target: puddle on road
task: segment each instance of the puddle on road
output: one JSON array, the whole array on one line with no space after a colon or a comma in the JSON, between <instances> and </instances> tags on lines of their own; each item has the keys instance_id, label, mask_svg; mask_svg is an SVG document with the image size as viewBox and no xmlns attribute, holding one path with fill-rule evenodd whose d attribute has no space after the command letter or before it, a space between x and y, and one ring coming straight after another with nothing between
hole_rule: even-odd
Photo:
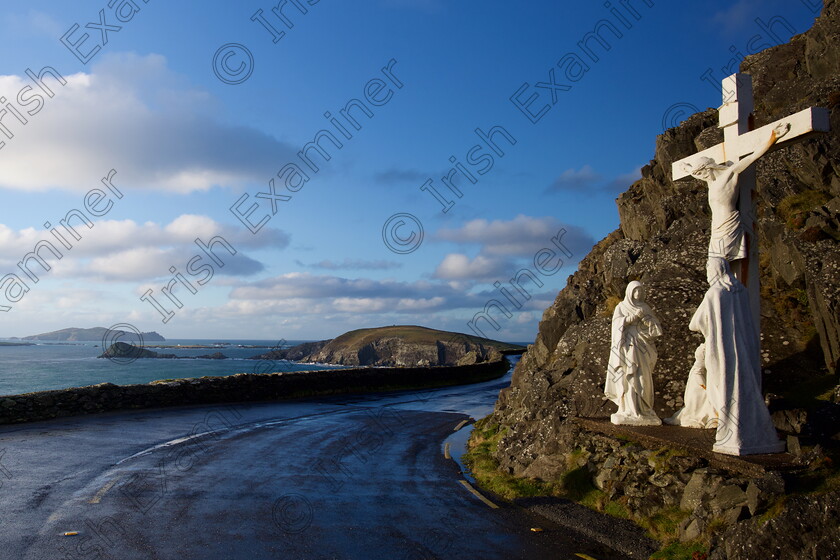
<instances>
[{"instance_id":1,"label":"puddle on road","mask_svg":"<svg viewBox=\"0 0 840 560\"><path fill-rule=\"evenodd\" d=\"M456 461L464 477L471 483L476 483L467 467L464 463L462 457L466 453L467 449L466 445L473 429L474 424L469 424L451 435L443 442L441 450L442 454L447 442L449 445L449 452L452 459Z\"/></svg>"}]
</instances>

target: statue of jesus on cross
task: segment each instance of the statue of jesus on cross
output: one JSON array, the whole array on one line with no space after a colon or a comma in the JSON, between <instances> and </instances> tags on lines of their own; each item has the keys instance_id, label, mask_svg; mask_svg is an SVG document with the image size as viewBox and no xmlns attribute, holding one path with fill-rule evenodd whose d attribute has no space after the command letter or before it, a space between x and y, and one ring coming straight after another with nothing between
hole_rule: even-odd
<instances>
[{"instance_id":1,"label":"statue of jesus on cross","mask_svg":"<svg viewBox=\"0 0 840 560\"><path fill-rule=\"evenodd\" d=\"M704 334L704 365L707 373L705 386L695 383L687 386L685 403L696 403L708 400L717 429L714 451L736 455L780 452L785 446L778 439L761 392L760 317L760 292L754 194L756 186L753 164L777 145L829 130L828 110L813 107L754 130L752 83L748 74L734 74L723 81L723 104L719 110L719 126L724 131L724 142L671 164L673 181L692 176L704 180L709 188L708 200L712 213L711 236L708 253L707 276L710 286L689 327ZM682 424L681 412L666 423ZM730 267L736 278L729 276Z\"/></svg>"},{"instance_id":2,"label":"statue of jesus on cross","mask_svg":"<svg viewBox=\"0 0 840 560\"><path fill-rule=\"evenodd\" d=\"M712 230L708 256L723 257L732 264L730 268L746 287L750 298L756 341L759 337L760 319L760 290L758 268L758 242L755 232L755 208L753 196L756 186L754 164L760 157L780 146L803 140L830 129L828 112L825 108L812 107L756 129L754 128L752 79L749 75L737 73L722 80L723 105L719 109L719 126L723 131L725 141L672 163L672 177L674 181L693 176L703 179L709 184L709 201L712 211Z\"/></svg>"},{"instance_id":3,"label":"statue of jesus on cross","mask_svg":"<svg viewBox=\"0 0 840 560\"><path fill-rule=\"evenodd\" d=\"M749 228L742 217L739 208L739 176L770 150L773 145L791 129L790 123L780 123L772 130L767 143L754 152L735 163L728 161L720 164L710 157L702 157L695 168L689 163L685 163L685 170L693 176L707 182L709 191L708 200L712 213L711 234L708 257L721 257L730 262L733 274L744 284L748 284L749 270Z\"/></svg>"}]
</instances>

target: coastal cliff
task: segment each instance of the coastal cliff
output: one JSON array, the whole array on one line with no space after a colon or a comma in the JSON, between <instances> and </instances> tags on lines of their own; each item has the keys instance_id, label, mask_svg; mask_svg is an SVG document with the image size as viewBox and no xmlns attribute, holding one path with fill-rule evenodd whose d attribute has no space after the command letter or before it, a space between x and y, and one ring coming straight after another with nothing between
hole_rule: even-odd
<instances>
[{"instance_id":1,"label":"coastal cliff","mask_svg":"<svg viewBox=\"0 0 840 560\"><path fill-rule=\"evenodd\" d=\"M519 346L477 337L416 326L391 326L350 331L334 339L302 344L288 349L276 350L254 357L263 360L291 360L301 362L312 362L352 366L414 367L468 365L497 361L501 359L503 353L525 350Z\"/></svg>"}]
</instances>

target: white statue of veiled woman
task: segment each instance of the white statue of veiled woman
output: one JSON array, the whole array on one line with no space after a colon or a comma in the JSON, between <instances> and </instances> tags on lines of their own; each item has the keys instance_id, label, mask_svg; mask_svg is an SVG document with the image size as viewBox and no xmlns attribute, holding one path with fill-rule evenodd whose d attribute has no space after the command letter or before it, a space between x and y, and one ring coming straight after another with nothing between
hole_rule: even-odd
<instances>
[{"instance_id":1,"label":"white statue of veiled woman","mask_svg":"<svg viewBox=\"0 0 840 560\"><path fill-rule=\"evenodd\" d=\"M717 422L716 440L712 451L734 455L776 453L784 450L784 443L779 440L761 392L759 355L748 295L742 283L730 273L729 264L724 258L710 257L707 264L707 278L710 286L689 324L690 330L701 333L705 339L704 365L706 370L707 396Z\"/></svg>"},{"instance_id":2,"label":"white statue of veiled woman","mask_svg":"<svg viewBox=\"0 0 840 560\"><path fill-rule=\"evenodd\" d=\"M635 281L629 283L626 289L624 300L618 304L613 314L611 333L611 348L604 394L618 406L618 411L611 415L611 423L616 424L639 425L660 425L661 421L653 410L654 392L652 373L658 357L656 349L652 339L661 335L662 331L659 321L645 302L644 288L640 282Z\"/></svg>"}]
</instances>

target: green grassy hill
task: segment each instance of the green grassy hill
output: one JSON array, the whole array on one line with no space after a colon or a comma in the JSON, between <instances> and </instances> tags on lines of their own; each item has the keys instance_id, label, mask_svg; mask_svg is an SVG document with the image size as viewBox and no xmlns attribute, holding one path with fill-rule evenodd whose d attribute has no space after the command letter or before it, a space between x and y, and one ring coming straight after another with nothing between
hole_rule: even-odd
<instances>
[{"instance_id":1,"label":"green grassy hill","mask_svg":"<svg viewBox=\"0 0 840 560\"><path fill-rule=\"evenodd\" d=\"M465 334L439 330L413 325L397 325L393 326L359 329L347 332L332 340L331 344L339 345L347 347L361 347L384 338L399 338L408 343L427 344L432 344L438 341L456 342L465 341L475 344L481 344L487 347L492 347L503 353L516 353L524 351L526 347Z\"/></svg>"}]
</instances>

